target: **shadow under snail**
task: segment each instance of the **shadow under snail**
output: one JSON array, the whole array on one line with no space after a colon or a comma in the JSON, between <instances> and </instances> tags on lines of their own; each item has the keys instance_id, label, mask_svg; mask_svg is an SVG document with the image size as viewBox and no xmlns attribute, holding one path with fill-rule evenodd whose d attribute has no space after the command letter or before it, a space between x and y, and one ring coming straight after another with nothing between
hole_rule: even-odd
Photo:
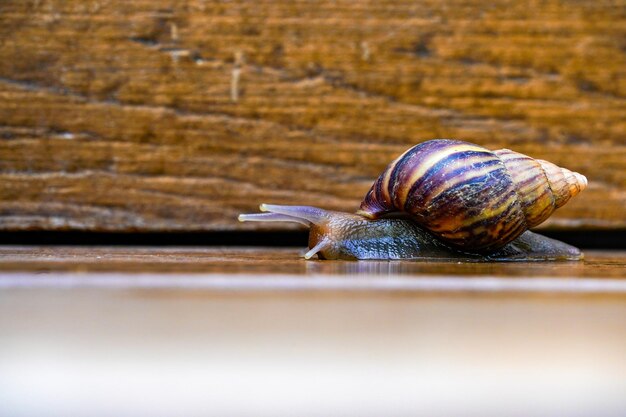
<instances>
[{"instance_id":1,"label":"shadow under snail","mask_svg":"<svg viewBox=\"0 0 626 417\"><path fill-rule=\"evenodd\" d=\"M329 211L314 207L261 204L260 210L266 213L239 215L239 221L294 222L309 226L309 250L305 255L306 260L317 254L320 259L440 259L533 260L553 259L574 260L583 258L581 251L574 247L527 230L547 220L553 212L586 187L587 181L584 176L543 160L535 159L507 149L492 151L474 144L456 140L440 139L423 142L411 148L392 162L374 183L355 214Z\"/></svg>"}]
</instances>

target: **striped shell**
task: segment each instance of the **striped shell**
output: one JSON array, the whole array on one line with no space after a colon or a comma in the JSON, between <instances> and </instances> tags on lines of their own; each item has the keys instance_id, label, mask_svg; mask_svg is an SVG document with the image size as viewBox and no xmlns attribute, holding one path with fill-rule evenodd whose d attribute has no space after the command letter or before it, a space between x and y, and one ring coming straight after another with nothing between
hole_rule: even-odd
<instances>
[{"instance_id":1,"label":"striped shell","mask_svg":"<svg viewBox=\"0 0 626 417\"><path fill-rule=\"evenodd\" d=\"M507 149L492 151L474 144L453 140L431 140L415 146L393 161L375 182L362 203L358 214L374 219L391 212L403 212L408 214L423 227L445 242L467 250L486 251L498 249L516 238L528 229L545 221L553 212L586 187L587 181L584 176L542 160L538 160Z\"/></svg>"}]
</instances>

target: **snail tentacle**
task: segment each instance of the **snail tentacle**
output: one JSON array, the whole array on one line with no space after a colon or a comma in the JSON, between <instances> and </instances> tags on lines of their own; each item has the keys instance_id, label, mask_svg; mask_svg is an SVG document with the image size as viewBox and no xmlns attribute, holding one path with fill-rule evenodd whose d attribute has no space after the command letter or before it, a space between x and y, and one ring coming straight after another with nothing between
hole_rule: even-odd
<instances>
[{"instance_id":1,"label":"snail tentacle","mask_svg":"<svg viewBox=\"0 0 626 417\"><path fill-rule=\"evenodd\" d=\"M261 204L259 208L263 212L267 212L274 213L304 220L313 224L320 224L326 222L328 219L328 211L318 208L310 206L275 205L267 204Z\"/></svg>"},{"instance_id":2,"label":"snail tentacle","mask_svg":"<svg viewBox=\"0 0 626 417\"><path fill-rule=\"evenodd\" d=\"M309 206L275 205L262 203L258 208L264 213L240 214L237 219L242 222L250 221L265 222L293 222L301 224L307 227L314 225L320 225L326 223L329 219L329 212L320 208Z\"/></svg>"},{"instance_id":3,"label":"snail tentacle","mask_svg":"<svg viewBox=\"0 0 626 417\"><path fill-rule=\"evenodd\" d=\"M310 206L298 206L261 204L259 209L265 213L246 214L242 214L238 217L240 221L277 222L287 222L298 223L307 227L312 231L310 241L310 250L304 254L305 259L309 259L319 253L321 258L333 246L333 239L326 233L333 228L328 228L328 224L333 218L337 219L337 215L333 216L333 212ZM335 234L335 240L339 234Z\"/></svg>"},{"instance_id":4,"label":"snail tentacle","mask_svg":"<svg viewBox=\"0 0 626 417\"><path fill-rule=\"evenodd\" d=\"M251 221L262 222L292 222L301 224L310 228L311 222L301 218L286 215L275 213L255 213L253 214L240 214L237 219L241 222Z\"/></svg>"},{"instance_id":5,"label":"snail tentacle","mask_svg":"<svg viewBox=\"0 0 626 417\"><path fill-rule=\"evenodd\" d=\"M323 251L324 249L328 247L331 242L328 238L324 237L312 248L307 252L304 254L304 258L308 260L309 259L311 258L319 252Z\"/></svg>"}]
</instances>

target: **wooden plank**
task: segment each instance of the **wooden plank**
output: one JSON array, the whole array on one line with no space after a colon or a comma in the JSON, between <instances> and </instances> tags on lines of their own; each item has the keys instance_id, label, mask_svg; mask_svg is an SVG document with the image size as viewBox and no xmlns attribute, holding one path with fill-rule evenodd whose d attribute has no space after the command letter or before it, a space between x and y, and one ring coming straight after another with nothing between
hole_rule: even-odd
<instances>
[{"instance_id":1,"label":"wooden plank","mask_svg":"<svg viewBox=\"0 0 626 417\"><path fill-rule=\"evenodd\" d=\"M228 230L261 226L236 223L236 214L255 210L260 202L308 204L353 212L375 177L391 159L418 141L438 137L452 137L472 141L494 149L505 146L586 174L591 186L545 223L552 228L626 228L626 53L626 5L622 2L543 2L530 7L523 2L425 1L216 2L210 1L63 1L29 2L13 0L0 4L0 230Z\"/></svg>"},{"instance_id":2,"label":"wooden plank","mask_svg":"<svg viewBox=\"0 0 626 417\"><path fill-rule=\"evenodd\" d=\"M557 262L472 262L458 263L453 261L423 262L413 260L397 261L323 261L303 259L304 248L176 247L116 247L104 246L82 247L60 246L0 246L0 270L8 272L38 272L43 280L56 277L56 273L121 273L129 276L129 281L133 281L133 273L172 274L173 285L176 285L176 274L186 274L241 275L263 277L282 275L299 278L304 288L310 288L306 282L321 284L320 289L324 289L320 276L339 278L348 277L348 282L360 276L379 278L383 283L391 277L414 279L429 277L510 278L514 281L524 278L541 277L554 278L573 283L589 278L598 279L626 279L626 253L622 251L586 251L584 261Z\"/></svg>"}]
</instances>

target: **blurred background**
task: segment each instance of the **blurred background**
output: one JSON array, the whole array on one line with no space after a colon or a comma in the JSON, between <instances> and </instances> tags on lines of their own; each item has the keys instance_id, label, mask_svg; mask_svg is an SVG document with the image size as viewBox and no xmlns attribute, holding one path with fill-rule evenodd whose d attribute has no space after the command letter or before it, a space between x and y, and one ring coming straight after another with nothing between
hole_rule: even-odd
<instances>
[{"instance_id":1,"label":"blurred background","mask_svg":"<svg viewBox=\"0 0 626 417\"><path fill-rule=\"evenodd\" d=\"M415 143L434 138L457 138L495 149L506 147L583 173L591 181L588 189L549 219L545 227L570 230L591 229L613 230L626 228L626 4L622 1L354 1L130 1L20 1L3 1L0 5L0 230L163 231L225 231L267 227L252 223L238 224L236 215L256 210L259 203L304 204L354 212L371 183L391 160Z\"/></svg>"}]
</instances>

